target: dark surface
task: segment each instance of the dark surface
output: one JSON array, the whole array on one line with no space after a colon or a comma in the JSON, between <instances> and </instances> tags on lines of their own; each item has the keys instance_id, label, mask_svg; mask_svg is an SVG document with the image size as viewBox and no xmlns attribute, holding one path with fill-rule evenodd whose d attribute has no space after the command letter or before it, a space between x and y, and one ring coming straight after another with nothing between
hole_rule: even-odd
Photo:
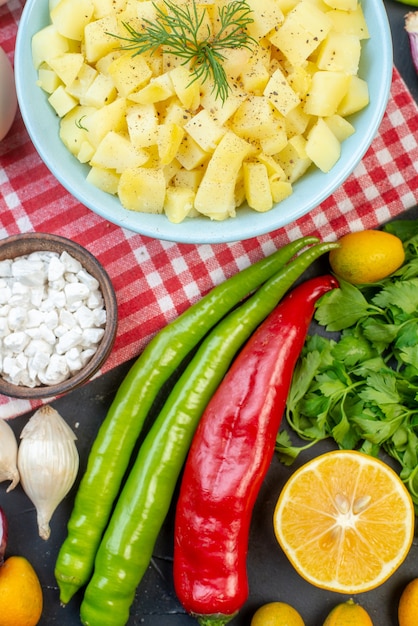
<instances>
[{"instance_id":1,"label":"dark surface","mask_svg":"<svg viewBox=\"0 0 418 626\"><path fill-rule=\"evenodd\" d=\"M249 626L254 610L263 603L274 600L289 602L300 612L307 626L320 626L333 606L347 597L320 590L303 581L290 565L278 546L273 533L271 518L281 487L295 468L317 454L331 448L332 444L321 444L304 453L291 469L282 466L275 457L260 494L253 515L248 562L250 593L249 600L236 619L230 622L231 626ZM58 591L53 572L57 553L66 533L66 522L70 513L77 482L70 494L55 512L51 524L51 538L46 542L38 537L34 509L19 485L13 492L6 494L7 482L0 485L0 504L4 509L9 521L9 539L7 555L18 554L26 556L36 568L43 587L45 605L40 625L74 626L80 624L79 611L80 593L64 608L60 607ZM153 561L139 587L131 611L130 625L155 626L196 626L197 622L185 614L174 593L172 582L172 515L169 515L155 547ZM120 383L130 367L129 362L52 404L77 432L82 475L90 446ZM405 562L389 580L377 589L356 598L368 611L375 626L397 626L397 606L401 591L410 579L418 576L418 545L416 539ZM410 56L408 39L404 29L404 15L414 7L387 0L386 4L393 34L395 63L413 95L418 101L418 80ZM16 433L20 432L30 415L15 418L11 423ZM403 217L418 218L418 211L414 208ZM317 272L323 269L318 264L312 271Z\"/></svg>"}]
</instances>

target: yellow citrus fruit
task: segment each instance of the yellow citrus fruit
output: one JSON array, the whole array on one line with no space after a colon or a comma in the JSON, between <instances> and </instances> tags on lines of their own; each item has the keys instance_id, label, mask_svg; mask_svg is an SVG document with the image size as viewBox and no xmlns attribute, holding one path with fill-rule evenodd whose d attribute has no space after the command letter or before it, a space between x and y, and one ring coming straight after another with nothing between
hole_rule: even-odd
<instances>
[{"instance_id":1,"label":"yellow citrus fruit","mask_svg":"<svg viewBox=\"0 0 418 626\"><path fill-rule=\"evenodd\" d=\"M411 497L397 473L385 463L376 458L357 451L345 450L336 450L317 457L296 470L282 489L274 513L274 528L277 540L290 561L301 576L315 586L333 591L349 594L364 592L377 587L390 577L405 559L411 546L414 533L415 512Z\"/></svg>"},{"instance_id":2,"label":"yellow citrus fruit","mask_svg":"<svg viewBox=\"0 0 418 626\"><path fill-rule=\"evenodd\" d=\"M340 246L329 253L329 260L331 268L336 275L348 282L355 284L374 283L390 275L403 264L405 257L404 247L401 240L396 236L386 232L375 230L365 230L357 232L349 233L338 240Z\"/></svg>"},{"instance_id":3,"label":"yellow citrus fruit","mask_svg":"<svg viewBox=\"0 0 418 626\"><path fill-rule=\"evenodd\" d=\"M373 623L369 615L365 609L351 599L348 601L337 605L332 610L324 622L323 626L373 626Z\"/></svg>"},{"instance_id":4,"label":"yellow citrus fruit","mask_svg":"<svg viewBox=\"0 0 418 626\"><path fill-rule=\"evenodd\" d=\"M289 604L282 602L271 602L260 607L255 613L251 621L251 626L304 626L304 621L298 612Z\"/></svg>"},{"instance_id":5,"label":"yellow citrus fruit","mask_svg":"<svg viewBox=\"0 0 418 626\"><path fill-rule=\"evenodd\" d=\"M0 568L0 626L36 626L40 619L42 613L43 603L43 597L41 585L36 573L29 561L23 557L17 556L11 556L5 560L4 564Z\"/></svg>"},{"instance_id":6,"label":"yellow citrus fruit","mask_svg":"<svg viewBox=\"0 0 418 626\"><path fill-rule=\"evenodd\" d=\"M398 609L398 616L399 626L416 626L418 618L418 577L409 582L403 592L400 599Z\"/></svg>"}]
</instances>

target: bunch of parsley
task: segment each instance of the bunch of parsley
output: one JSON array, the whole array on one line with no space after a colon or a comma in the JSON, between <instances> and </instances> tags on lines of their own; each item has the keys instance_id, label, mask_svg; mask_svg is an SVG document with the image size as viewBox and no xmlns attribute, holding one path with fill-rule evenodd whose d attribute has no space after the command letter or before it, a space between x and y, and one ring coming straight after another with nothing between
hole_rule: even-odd
<instances>
[{"instance_id":1,"label":"bunch of parsley","mask_svg":"<svg viewBox=\"0 0 418 626\"><path fill-rule=\"evenodd\" d=\"M402 240L405 250L405 263L394 274L378 283L356 286L341 281L339 288L328 293L319 302L315 315L319 332L308 337L295 370L285 412L287 422L300 438L309 442L299 447L293 444L288 432L282 429L277 438L276 449L283 463L291 464L301 450L331 436L341 449L357 449L376 457L383 450L400 464L400 473L418 509L418 221L398 220L385 226L385 230L396 235Z\"/></svg>"}]
</instances>

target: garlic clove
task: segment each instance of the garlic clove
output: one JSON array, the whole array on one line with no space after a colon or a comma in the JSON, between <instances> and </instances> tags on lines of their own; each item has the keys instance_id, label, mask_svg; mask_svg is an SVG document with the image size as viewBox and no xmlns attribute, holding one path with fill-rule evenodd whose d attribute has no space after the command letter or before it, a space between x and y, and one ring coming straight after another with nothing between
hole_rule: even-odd
<instances>
[{"instance_id":1,"label":"garlic clove","mask_svg":"<svg viewBox=\"0 0 418 626\"><path fill-rule=\"evenodd\" d=\"M4 419L0 418L0 483L10 479L11 483L5 492L9 492L14 489L19 482L20 479L17 465L18 445L15 435L10 425Z\"/></svg>"},{"instance_id":2,"label":"garlic clove","mask_svg":"<svg viewBox=\"0 0 418 626\"><path fill-rule=\"evenodd\" d=\"M21 441L18 451L18 468L23 489L36 508L39 534L41 538L47 540L51 533L49 523L55 510L74 484L79 469L79 456L75 442L76 436L70 427L57 411L49 405L45 405L36 411L24 427L20 435Z\"/></svg>"}]
</instances>

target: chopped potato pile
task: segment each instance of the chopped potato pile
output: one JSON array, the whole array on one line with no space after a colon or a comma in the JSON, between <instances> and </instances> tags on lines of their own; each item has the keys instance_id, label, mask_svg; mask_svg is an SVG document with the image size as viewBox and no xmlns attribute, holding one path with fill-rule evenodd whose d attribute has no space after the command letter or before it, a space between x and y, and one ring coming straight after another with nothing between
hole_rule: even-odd
<instances>
[{"instance_id":1,"label":"chopped potato pile","mask_svg":"<svg viewBox=\"0 0 418 626\"><path fill-rule=\"evenodd\" d=\"M60 118L60 137L67 148L79 161L90 166L87 181L110 194L117 194L123 207L134 211L165 214L173 224L201 214L217 221L235 216L240 206L246 203L257 212L267 211L292 193L292 186L312 165L327 173L339 159L342 141L356 131L347 117L367 106L369 99L367 82L358 75L362 41L370 36L361 6L356 0L247 0L251 21L247 27L249 47L224 49L222 66L228 79L229 93L224 101L218 97L213 77L201 80L191 73L191 65L169 50L150 51L135 55L133 50L122 49L127 35L126 23L140 33L157 20L157 7L168 10L164 0L61 0L50 5L51 23L34 35L32 42L33 61L38 73L38 84L48 95L48 101ZM177 5L192 5L204 16L200 36L210 41L219 28L219 8L229 0L174 0Z\"/></svg>"}]
</instances>

